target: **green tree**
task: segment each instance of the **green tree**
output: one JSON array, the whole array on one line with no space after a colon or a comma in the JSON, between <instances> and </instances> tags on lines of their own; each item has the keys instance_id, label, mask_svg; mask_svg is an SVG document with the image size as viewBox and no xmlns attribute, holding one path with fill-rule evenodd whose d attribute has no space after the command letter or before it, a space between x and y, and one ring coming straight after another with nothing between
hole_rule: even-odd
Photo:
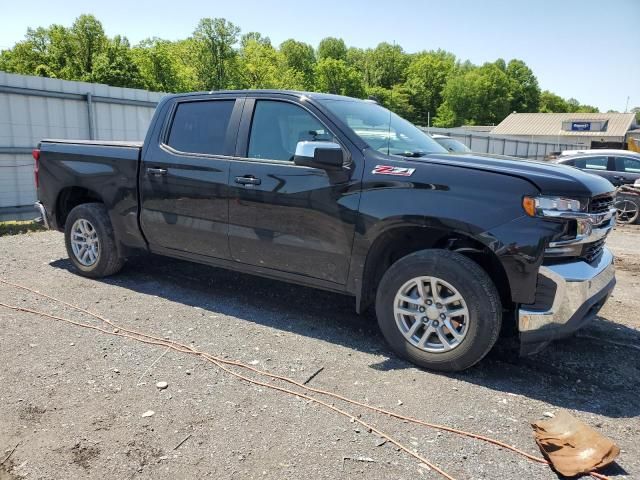
<instances>
[{"instance_id":1,"label":"green tree","mask_svg":"<svg viewBox=\"0 0 640 480\"><path fill-rule=\"evenodd\" d=\"M213 90L225 89L232 86L235 73L237 52L233 48L237 44L240 29L232 23L222 18L202 18L193 34L193 56L199 88Z\"/></svg>"},{"instance_id":2,"label":"green tree","mask_svg":"<svg viewBox=\"0 0 640 480\"><path fill-rule=\"evenodd\" d=\"M510 93L511 103L510 110L520 112L538 112L540 105L540 98L541 94L537 79L530 68L522 60L513 59L508 64L506 68L506 73L510 81Z\"/></svg>"},{"instance_id":3,"label":"green tree","mask_svg":"<svg viewBox=\"0 0 640 480\"><path fill-rule=\"evenodd\" d=\"M426 126L429 116L433 119L438 108L443 102L442 96L445 85L455 70L455 56L443 50L424 52L414 55L407 69L407 79L406 84L412 93L411 101L415 110L416 122Z\"/></svg>"},{"instance_id":4,"label":"green tree","mask_svg":"<svg viewBox=\"0 0 640 480\"><path fill-rule=\"evenodd\" d=\"M440 106L434 124L438 126L451 122L451 113L453 113L455 125L470 124L490 125L499 123L508 115L510 106L509 92L510 84L509 78L501 68L493 63L486 63L480 67L462 74L452 76L446 84L443 94L444 105Z\"/></svg>"},{"instance_id":5,"label":"green tree","mask_svg":"<svg viewBox=\"0 0 640 480\"><path fill-rule=\"evenodd\" d=\"M411 121L415 121L415 111L413 106L410 101L412 92L405 85L396 84L390 90L379 86L367 87L366 90L367 97L374 99L382 105L400 116Z\"/></svg>"},{"instance_id":6,"label":"green tree","mask_svg":"<svg viewBox=\"0 0 640 480\"><path fill-rule=\"evenodd\" d=\"M371 49L363 49L354 47L350 47L347 51L346 62L348 66L352 67L359 72L360 76L361 76L366 87L373 87L374 85L372 68L371 67Z\"/></svg>"},{"instance_id":7,"label":"green tree","mask_svg":"<svg viewBox=\"0 0 640 480\"><path fill-rule=\"evenodd\" d=\"M545 113L563 113L568 112L568 107L567 102L561 97L547 90L541 92L540 98L539 111Z\"/></svg>"},{"instance_id":8,"label":"green tree","mask_svg":"<svg viewBox=\"0 0 640 480\"><path fill-rule=\"evenodd\" d=\"M345 61L332 58L322 58L317 62L315 70L316 76L316 89L323 92L345 95L355 97L363 97L365 92L362 79L358 72L352 67L348 66Z\"/></svg>"},{"instance_id":9,"label":"green tree","mask_svg":"<svg viewBox=\"0 0 640 480\"><path fill-rule=\"evenodd\" d=\"M314 69L316 61L314 49L311 45L291 39L283 41L279 48L285 67L291 71L291 75L299 75L302 79L302 83L301 88L308 90L313 89L314 85Z\"/></svg>"},{"instance_id":10,"label":"green tree","mask_svg":"<svg viewBox=\"0 0 640 480\"><path fill-rule=\"evenodd\" d=\"M406 77L406 72L409 61L408 55L405 54L401 46L383 42L370 52L369 57L369 63L371 71L371 84L385 88L390 88L394 85L403 83Z\"/></svg>"},{"instance_id":11,"label":"green tree","mask_svg":"<svg viewBox=\"0 0 640 480\"><path fill-rule=\"evenodd\" d=\"M144 82L139 68L134 60L128 38L117 35L109 41L101 54L97 55L94 61L93 70L90 77L91 81L120 87L139 88L144 87Z\"/></svg>"},{"instance_id":12,"label":"green tree","mask_svg":"<svg viewBox=\"0 0 640 480\"><path fill-rule=\"evenodd\" d=\"M74 57L73 62L75 71L74 75L78 78L85 80L90 80L93 69L95 58L103 52L107 44L107 38L104 32L101 22L92 15L80 15L74 22L70 30L70 41L73 49Z\"/></svg>"},{"instance_id":13,"label":"green tree","mask_svg":"<svg viewBox=\"0 0 640 480\"><path fill-rule=\"evenodd\" d=\"M326 37L320 41L317 56L318 60L327 59L327 58L332 59L346 61L347 57L347 49L344 40L332 37Z\"/></svg>"},{"instance_id":14,"label":"green tree","mask_svg":"<svg viewBox=\"0 0 640 480\"><path fill-rule=\"evenodd\" d=\"M142 80L146 89L154 91L171 92L179 92L186 91L189 87L189 82L187 78L190 74L181 64L180 57L176 43L156 38L143 40L141 43L132 50L132 54L139 69Z\"/></svg>"},{"instance_id":15,"label":"green tree","mask_svg":"<svg viewBox=\"0 0 640 480\"><path fill-rule=\"evenodd\" d=\"M241 51L239 59L239 64L242 80L242 87L251 89L270 88L277 88L279 84L280 60L278 53L270 44L262 43L257 40L251 39L246 42Z\"/></svg>"},{"instance_id":16,"label":"green tree","mask_svg":"<svg viewBox=\"0 0 640 480\"><path fill-rule=\"evenodd\" d=\"M630 110L631 113L635 113L636 121L636 123L640 124L640 107L635 107Z\"/></svg>"},{"instance_id":17,"label":"green tree","mask_svg":"<svg viewBox=\"0 0 640 480\"><path fill-rule=\"evenodd\" d=\"M52 25L48 28L28 29L24 41L18 42L11 50L4 50L0 56L0 70L29 75L35 75L58 78L79 79L74 73L71 63L76 56L71 45L69 31L65 27L58 25Z\"/></svg>"},{"instance_id":18,"label":"green tree","mask_svg":"<svg viewBox=\"0 0 640 480\"><path fill-rule=\"evenodd\" d=\"M271 46L271 41L269 37L262 36L259 32L249 32L241 36L240 44L241 48L245 48L249 42L254 41L258 43L263 45L267 45Z\"/></svg>"},{"instance_id":19,"label":"green tree","mask_svg":"<svg viewBox=\"0 0 640 480\"><path fill-rule=\"evenodd\" d=\"M579 112L582 113L598 113L599 109L593 106L582 104L574 98L570 98L566 101L567 107L567 111L571 113Z\"/></svg>"}]
</instances>

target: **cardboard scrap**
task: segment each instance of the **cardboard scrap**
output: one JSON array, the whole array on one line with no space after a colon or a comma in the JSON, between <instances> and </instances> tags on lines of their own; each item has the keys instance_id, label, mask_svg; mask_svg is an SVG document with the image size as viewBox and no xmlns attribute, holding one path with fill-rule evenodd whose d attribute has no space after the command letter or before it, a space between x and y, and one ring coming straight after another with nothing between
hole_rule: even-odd
<instances>
[{"instance_id":1,"label":"cardboard scrap","mask_svg":"<svg viewBox=\"0 0 640 480\"><path fill-rule=\"evenodd\" d=\"M552 418L537 421L532 423L535 439L543 454L551 463L554 469L559 473L565 476L573 476L589 472L595 469L603 467L613 462L620 452L619 447L609 439L566 412L560 411Z\"/></svg>"}]
</instances>

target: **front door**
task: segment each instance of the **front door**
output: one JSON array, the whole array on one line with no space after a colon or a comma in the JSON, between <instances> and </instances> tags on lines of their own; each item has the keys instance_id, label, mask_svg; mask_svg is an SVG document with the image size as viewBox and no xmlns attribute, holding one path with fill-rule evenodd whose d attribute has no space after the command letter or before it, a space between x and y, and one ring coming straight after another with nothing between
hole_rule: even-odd
<instances>
[{"instance_id":1,"label":"front door","mask_svg":"<svg viewBox=\"0 0 640 480\"><path fill-rule=\"evenodd\" d=\"M243 99L190 99L178 100L171 110L171 120L155 145L147 150L142 161L140 175L141 209L140 221L142 229L152 251L162 251L168 249L176 253L182 252L225 259L230 259L228 244L228 180L230 159L234 150Z\"/></svg>"},{"instance_id":2,"label":"front door","mask_svg":"<svg viewBox=\"0 0 640 480\"><path fill-rule=\"evenodd\" d=\"M229 211L229 239L232 258L238 262L306 276L342 285L346 283L359 197L354 176L331 173L321 169L294 165L293 158L297 143L304 140L337 141L335 137L311 110L292 101L248 98L243 113L244 141L239 140L238 157L231 162L229 181L230 196Z\"/></svg>"}]
</instances>

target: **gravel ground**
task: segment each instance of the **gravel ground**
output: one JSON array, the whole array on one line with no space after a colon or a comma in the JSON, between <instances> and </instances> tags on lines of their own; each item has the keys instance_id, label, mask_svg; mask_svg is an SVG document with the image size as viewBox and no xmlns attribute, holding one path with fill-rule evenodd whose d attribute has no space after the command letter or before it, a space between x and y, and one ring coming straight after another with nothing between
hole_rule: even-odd
<instances>
[{"instance_id":1,"label":"gravel ground","mask_svg":"<svg viewBox=\"0 0 640 480\"><path fill-rule=\"evenodd\" d=\"M616 478L640 478L640 354L639 286L640 280L640 227L620 227L609 241L618 257L618 287L598 319L573 338L552 345L540 354L521 360L495 352L477 366L462 374L444 375L419 370L391 355L371 318L354 314L352 298L154 256L131 260L120 275L96 282L71 273L61 234L53 231L0 238L0 278L35 288L104 315L118 323L166 337L302 381L324 368L309 384L414 417L495 437L538 456L529 422L563 408L613 439L622 450L618 463L606 472ZM0 480L83 478L265 478L342 478L393 479L440 478L437 474L358 424L305 400L241 382L200 359L21 312L0 309L0 463ZM398 421L334 402L406 444L457 479L559 478L548 468L494 446ZM0 301L50 312L83 321L96 321L45 299L0 284ZM168 388L159 390L156 382L168 382Z\"/></svg>"}]
</instances>

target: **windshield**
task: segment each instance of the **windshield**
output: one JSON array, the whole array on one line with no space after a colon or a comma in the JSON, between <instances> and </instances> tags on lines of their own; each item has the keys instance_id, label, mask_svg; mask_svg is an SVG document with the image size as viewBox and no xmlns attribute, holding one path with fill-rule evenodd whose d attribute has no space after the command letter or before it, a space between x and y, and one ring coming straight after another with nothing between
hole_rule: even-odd
<instances>
[{"instance_id":1,"label":"windshield","mask_svg":"<svg viewBox=\"0 0 640 480\"><path fill-rule=\"evenodd\" d=\"M319 101L324 105L344 123L357 135L373 149L386 154L410 157L420 157L432 153L447 153L446 149L441 146L428 135L404 119L375 103L356 101L323 99Z\"/></svg>"},{"instance_id":2,"label":"windshield","mask_svg":"<svg viewBox=\"0 0 640 480\"><path fill-rule=\"evenodd\" d=\"M472 151L464 144L454 139L450 138L434 138L434 140L444 147L450 152L457 153L468 153Z\"/></svg>"}]
</instances>

